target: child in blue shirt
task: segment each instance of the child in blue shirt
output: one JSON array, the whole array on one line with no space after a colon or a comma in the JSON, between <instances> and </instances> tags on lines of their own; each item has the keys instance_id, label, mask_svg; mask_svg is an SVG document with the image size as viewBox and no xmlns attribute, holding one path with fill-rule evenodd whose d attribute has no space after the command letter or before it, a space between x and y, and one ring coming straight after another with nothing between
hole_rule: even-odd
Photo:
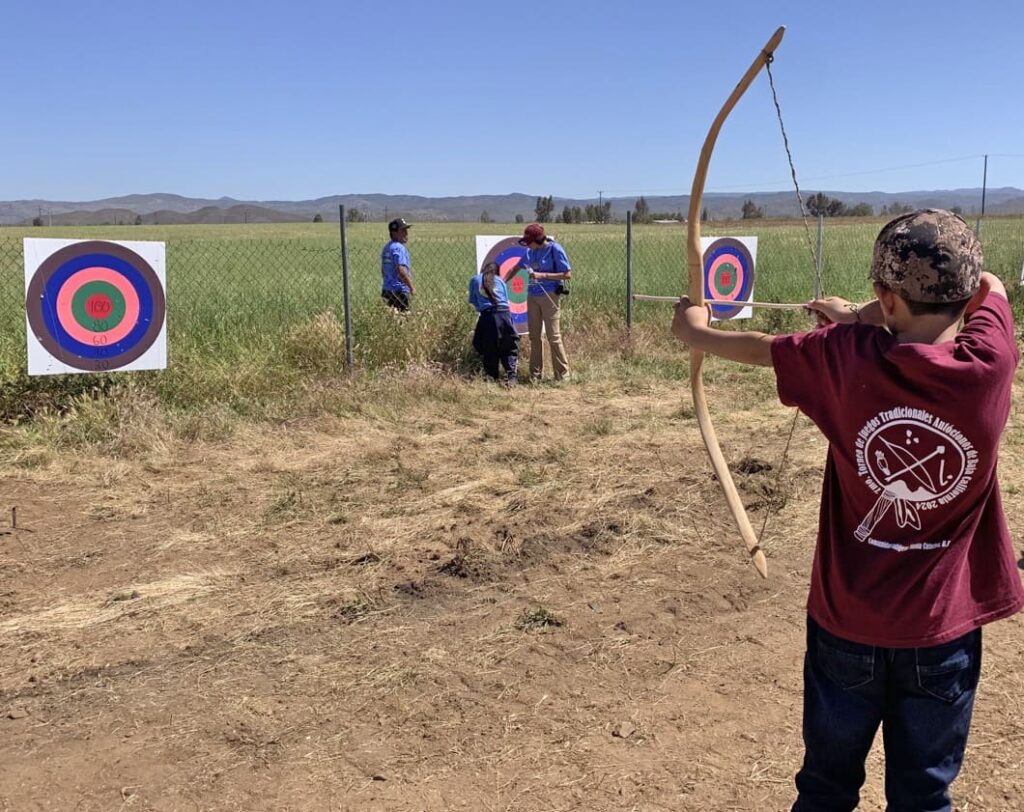
<instances>
[{"instance_id":1,"label":"child in blue shirt","mask_svg":"<svg viewBox=\"0 0 1024 812\"><path fill-rule=\"evenodd\" d=\"M487 375L499 381L499 365L505 369L507 386L516 385L519 337L511 320L506 283L502 280L497 263L489 262L470 280L467 301L477 309L479 315L473 338L473 347L482 357L484 369Z\"/></svg>"}]
</instances>

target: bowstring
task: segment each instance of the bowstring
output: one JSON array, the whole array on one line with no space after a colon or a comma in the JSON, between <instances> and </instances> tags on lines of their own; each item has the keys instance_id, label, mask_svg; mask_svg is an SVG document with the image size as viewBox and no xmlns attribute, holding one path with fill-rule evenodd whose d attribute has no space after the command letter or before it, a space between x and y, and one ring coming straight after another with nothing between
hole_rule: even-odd
<instances>
[{"instance_id":1,"label":"bowstring","mask_svg":"<svg viewBox=\"0 0 1024 812\"><path fill-rule=\"evenodd\" d=\"M771 66L775 55L769 54L766 59L766 71L768 75L773 104L775 108L802 221L807 245L815 271L815 298L822 298L826 295L822 280L820 258L814 248L793 158L773 77ZM795 409L793 419L790 425L772 491L773 495L777 493L784 473L790 447L800 415L799 409ZM759 543L763 540L772 512L772 508L777 500L768 499L763 522L758 538Z\"/></svg>"},{"instance_id":2,"label":"bowstring","mask_svg":"<svg viewBox=\"0 0 1024 812\"><path fill-rule=\"evenodd\" d=\"M774 60L774 55L768 55L766 62L766 71L768 75L773 104L775 108L794 187L799 209L803 223L806 242L815 270L817 298L823 298L825 293L822 281L821 266L812 242L810 230L789 142L784 123L772 72L771 65Z\"/></svg>"}]
</instances>

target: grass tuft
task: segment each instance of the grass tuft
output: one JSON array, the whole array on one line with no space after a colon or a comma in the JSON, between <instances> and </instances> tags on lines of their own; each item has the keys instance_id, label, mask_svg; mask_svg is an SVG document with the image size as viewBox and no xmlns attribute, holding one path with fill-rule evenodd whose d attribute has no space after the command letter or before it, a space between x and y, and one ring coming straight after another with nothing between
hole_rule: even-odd
<instances>
[{"instance_id":1,"label":"grass tuft","mask_svg":"<svg viewBox=\"0 0 1024 812\"><path fill-rule=\"evenodd\" d=\"M518 617L514 623L514 628L521 631L527 631L558 627L564 626L564 621L542 606L538 606L526 610Z\"/></svg>"}]
</instances>

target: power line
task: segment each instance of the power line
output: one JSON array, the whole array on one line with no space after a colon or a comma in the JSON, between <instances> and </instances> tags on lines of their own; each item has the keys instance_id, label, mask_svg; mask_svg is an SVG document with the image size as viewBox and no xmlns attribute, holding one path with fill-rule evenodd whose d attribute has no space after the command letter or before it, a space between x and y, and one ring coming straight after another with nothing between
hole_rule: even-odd
<instances>
[{"instance_id":1,"label":"power line","mask_svg":"<svg viewBox=\"0 0 1024 812\"><path fill-rule=\"evenodd\" d=\"M818 181L870 175L947 164L981 159L985 156L979 154L919 163L888 167L883 167L847 173L843 173L805 177L803 181ZM721 189L748 189L752 186L778 185L787 186L789 181L773 181L771 182L725 186L717 187Z\"/></svg>"},{"instance_id":2,"label":"power line","mask_svg":"<svg viewBox=\"0 0 1024 812\"><path fill-rule=\"evenodd\" d=\"M984 154L977 154L895 166L881 167L850 172L804 177L803 182L838 179L914 169L984 159ZM687 195L688 191L682 187L631 189L619 189L607 191L609 195L622 196L655 194L664 195ZM707 193L732 190L754 191L761 187L778 186L788 188L790 180L781 180L775 181L763 181L740 184L717 186ZM1002 153L989 153L988 158L1024 158L1024 154ZM585 198L586 194L565 195L569 197Z\"/></svg>"}]
</instances>

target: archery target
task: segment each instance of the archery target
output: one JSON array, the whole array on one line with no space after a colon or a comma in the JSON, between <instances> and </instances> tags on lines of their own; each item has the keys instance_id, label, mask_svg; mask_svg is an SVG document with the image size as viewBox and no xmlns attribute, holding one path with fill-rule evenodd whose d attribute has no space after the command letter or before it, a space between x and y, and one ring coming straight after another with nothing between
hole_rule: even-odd
<instances>
[{"instance_id":1,"label":"archery target","mask_svg":"<svg viewBox=\"0 0 1024 812\"><path fill-rule=\"evenodd\" d=\"M707 299L737 302L736 306L724 305L712 305L712 316L719 320L749 318L752 314L752 309L744 306L744 302L753 300L757 237L721 237L716 238L702 238L704 294Z\"/></svg>"},{"instance_id":2,"label":"archery target","mask_svg":"<svg viewBox=\"0 0 1024 812\"><path fill-rule=\"evenodd\" d=\"M165 248L163 243L24 239L28 370L30 375L166 368Z\"/></svg>"},{"instance_id":3,"label":"archery target","mask_svg":"<svg viewBox=\"0 0 1024 812\"><path fill-rule=\"evenodd\" d=\"M511 320L520 335L528 333L527 303L528 299L529 271L520 267L526 257L527 249L519 244L519 237L477 236L477 265L478 271L491 260L499 265L501 278L506 282Z\"/></svg>"}]
</instances>

